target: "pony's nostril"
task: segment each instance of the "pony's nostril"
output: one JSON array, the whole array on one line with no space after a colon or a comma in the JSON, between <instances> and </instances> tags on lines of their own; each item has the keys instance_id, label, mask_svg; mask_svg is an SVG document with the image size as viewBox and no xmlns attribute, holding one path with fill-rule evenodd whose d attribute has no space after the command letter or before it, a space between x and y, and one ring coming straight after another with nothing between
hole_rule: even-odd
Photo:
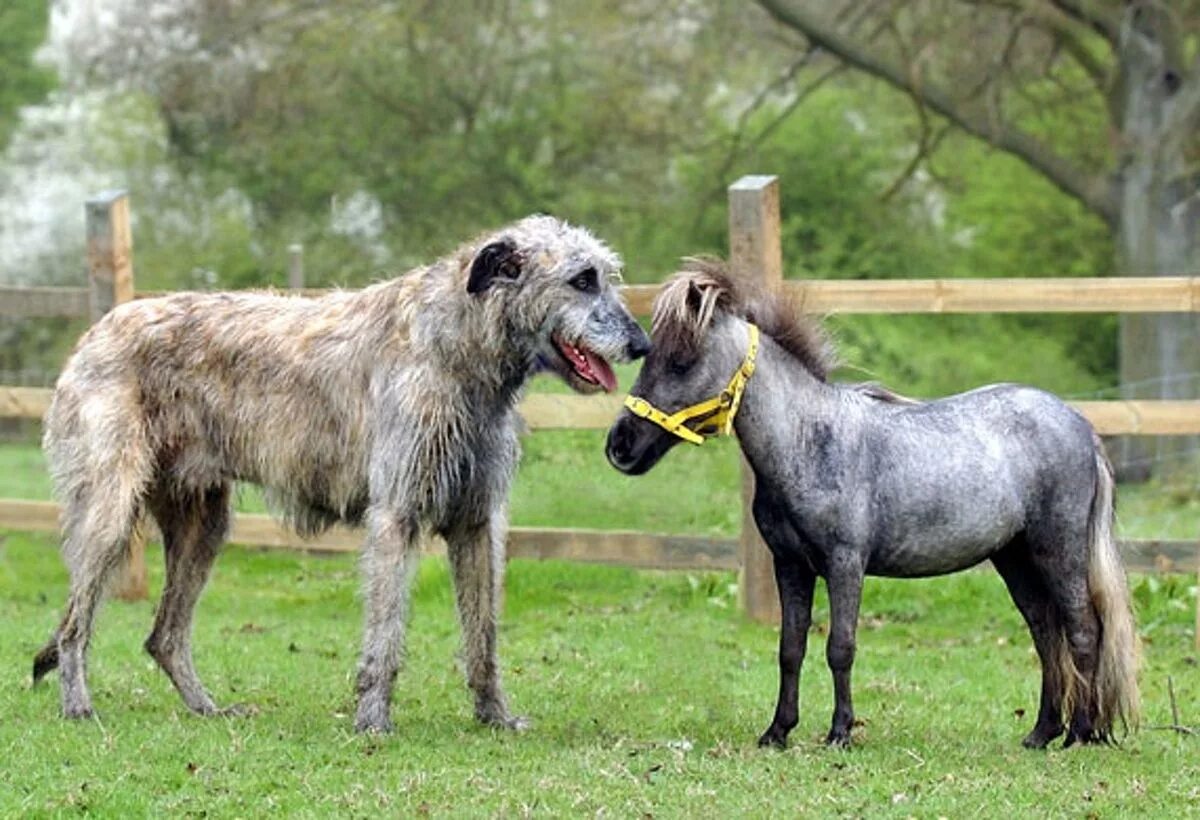
<instances>
[{"instance_id":1,"label":"pony's nostril","mask_svg":"<svg viewBox=\"0 0 1200 820\"><path fill-rule=\"evenodd\" d=\"M624 463L628 460L629 438L628 430L619 424L611 429L606 445L606 454L610 462L616 466Z\"/></svg>"}]
</instances>

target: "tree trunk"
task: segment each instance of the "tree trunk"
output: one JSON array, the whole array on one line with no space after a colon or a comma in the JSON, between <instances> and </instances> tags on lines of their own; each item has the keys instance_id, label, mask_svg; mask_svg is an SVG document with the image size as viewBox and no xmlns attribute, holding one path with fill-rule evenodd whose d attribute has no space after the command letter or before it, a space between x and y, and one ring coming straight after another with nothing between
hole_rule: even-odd
<instances>
[{"instance_id":1,"label":"tree trunk","mask_svg":"<svg viewBox=\"0 0 1200 820\"><path fill-rule=\"evenodd\" d=\"M1119 52L1121 75L1114 100L1121 129L1120 168L1117 179L1118 221L1116 228L1118 272L1123 275L1200 276L1200 187L1194 174L1188 174L1187 147L1194 139L1194 111L1189 111L1191 94L1182 94L1183 67L1176 64L1168 20L1128 13L1120 35ZM1120 376L1123 398L1158 399L1196 398L1200 384L1200 314L1122 314L1120 337ZM1197 451L1196 437L1125 437L1113 451L1120 477L1137 481L1155 472L1186 466L1186 455Z\"/></svg>"}]
</instances>

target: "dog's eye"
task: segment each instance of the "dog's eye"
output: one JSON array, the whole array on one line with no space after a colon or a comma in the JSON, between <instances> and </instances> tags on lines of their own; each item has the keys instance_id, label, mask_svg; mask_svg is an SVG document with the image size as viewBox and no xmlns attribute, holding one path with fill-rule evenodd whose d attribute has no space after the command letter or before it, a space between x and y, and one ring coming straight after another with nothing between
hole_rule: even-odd
<instances>
[{"instance_id":1,"label":"dog's eye","mask_svg":"<svg viewBox=\"0 0 1200 820\"><path fill-rule=\"evenodd\" d=\"M599 287L599 278L596 270L592 268L587 268L570 279L569 284L574 288L582 292L595 292Z\"/></svg>"}]
</instances>

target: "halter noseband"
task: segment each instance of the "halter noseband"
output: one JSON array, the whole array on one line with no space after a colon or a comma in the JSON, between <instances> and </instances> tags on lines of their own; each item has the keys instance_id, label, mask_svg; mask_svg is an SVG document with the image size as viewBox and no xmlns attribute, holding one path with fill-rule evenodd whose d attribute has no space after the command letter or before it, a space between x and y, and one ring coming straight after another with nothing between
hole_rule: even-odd
<instances>
[{"instance_id":1,"label":"halter noseband","mask_svg":"<svg viewBox=\"0 0 1200 820\"><path fill-rule=\"evenodd\" d=\"M759 329L752 323L748 323L750 342L745 358L725 389L717 396L696 404L685 407L669 415L659 410L644 399L631 395L625 399L624 406L637 416L652 422L680 438L697 445L703 444L706 439L720 435L731 435L733 422L740 405L745 388L755 369L755 363L759 345ZM703 417L702 423L694 430L686 426L686 422Z\"/></svg>"}]
</instances>

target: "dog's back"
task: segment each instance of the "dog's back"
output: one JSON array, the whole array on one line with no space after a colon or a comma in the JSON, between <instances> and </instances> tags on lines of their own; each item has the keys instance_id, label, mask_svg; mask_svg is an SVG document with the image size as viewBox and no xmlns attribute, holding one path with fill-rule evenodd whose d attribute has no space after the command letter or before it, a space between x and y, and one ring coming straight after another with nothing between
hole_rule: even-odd
<instances>
[{"instance_id":1,"label":"dog's back","mask_svg":"<svg viewBox=\"0 0 1200 820\"><path fill-rule=\"evenodd\" d=\"M86 334L60 376L45 424L45 446L60 499L68 501L80 486L111 479L110 470L119 469L135 485L165 484L172 490L200 490L238 478L268 487L284 508L313 506L349 516L364 503L371 369L383 354L379 333L403 334L403 328L379 326L351 293L337 293L317 300L258 293L239 294L182 294L133 302L114 310Z\"/></svg>"}]
</instances>

